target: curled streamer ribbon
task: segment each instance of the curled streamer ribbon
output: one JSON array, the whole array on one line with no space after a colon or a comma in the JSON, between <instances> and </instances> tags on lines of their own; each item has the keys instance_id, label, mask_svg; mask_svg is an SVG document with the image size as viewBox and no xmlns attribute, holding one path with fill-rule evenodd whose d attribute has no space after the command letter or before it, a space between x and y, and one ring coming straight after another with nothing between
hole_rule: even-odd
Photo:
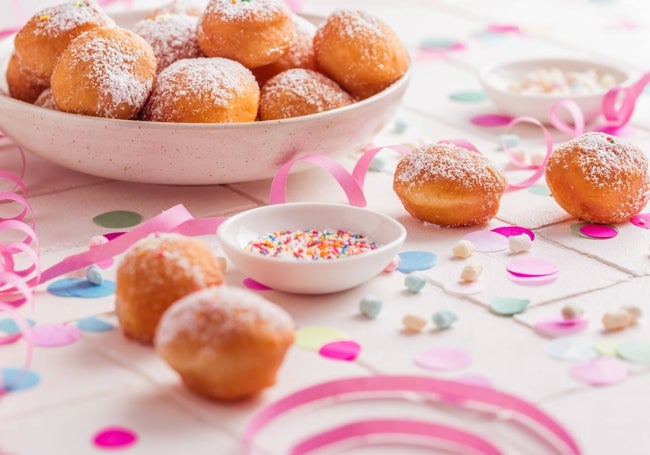
<instances>
[{"instance_id":1,"label":"curled streamer ribbon","mask_svg":"<svg viewBox=\"0 0 650 455\"><path fill-rule=\"evenodd\" d=\"M641 76L637 82L628 87L617 86L609 90L604 96L602 106L604 118L611 123L602 126L599 128L621 128L629 122L636 106L636 102L650 81L650 71Z\"/></svg>"}]
</instances>

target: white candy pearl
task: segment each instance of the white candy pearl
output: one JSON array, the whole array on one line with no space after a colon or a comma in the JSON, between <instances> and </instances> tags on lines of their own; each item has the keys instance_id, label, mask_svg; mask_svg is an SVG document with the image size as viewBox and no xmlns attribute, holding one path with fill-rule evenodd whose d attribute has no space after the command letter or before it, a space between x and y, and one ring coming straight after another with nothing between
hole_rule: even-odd
<instances>
[{"instance_id":1,"label":"white candy pearl","mask_svg":"<svg viewBox=\"0 0 650 455\"><path fill-rule=\"evenodd\" d=\"M532 241L526 232L521 234L508 237L508 241L509 249L511 253L516 254L529 251L532 247Z\"/></svg>"},{"instance_id":2,"label":"white candy pearl","mask_svg":"<svg viewBox=\"0 0 650 455\"><path fill-rule=\"evenodd\" d=\"M471 256L476 250L476 248L472 242L463 239L458 242L452 249L453 255L458 258L464 259Z\"/></svg>"}]
</instances>

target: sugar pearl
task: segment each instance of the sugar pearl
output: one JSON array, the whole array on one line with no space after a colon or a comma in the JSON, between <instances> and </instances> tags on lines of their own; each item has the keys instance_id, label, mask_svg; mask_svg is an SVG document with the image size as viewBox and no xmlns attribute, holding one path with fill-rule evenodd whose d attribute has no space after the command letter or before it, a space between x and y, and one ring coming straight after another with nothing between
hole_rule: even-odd
<instances>
[{"instance_id":1,"label":"sugar pearl","mask_svg":"<svg viewBox=\"0 0 650 455\"><path fill-rule=\"evenodd\" d=\"M508 237L508 243L510 252L514 254L525 252L530 250L532 246L532 241L526 232L521 234Z\"/></svg>"},{"instance_id":2,"label":"sugar pearl","mask_svg":"<svg viewBox=\"0 0 650 455\"><path fill-rule=\"evenodd\" d=\"M631 319L631 324L635 324L642 315L642 312L639 306L631 304L630 305L626 305L621 308L628 313Z\"/></svg>"},{"instance_id":3,"label":"sugar pearl","mask_svg":"<svg viewBox=\"0 0 650 455\"><path fill-rule=\"evenodd\" d=\"M408 290L414 293L419 293L424 287L426 285L427 279L423 274L416 272L412 272L405 277L404 284Z\"/></svg>"},{"instance_id":4,"label":"sugar pearl","mask_svg":"<svg viewBox=\"0 0 650 455\"><path fill-rule=\"evenodd\" d=\"M568 319L567 320L580 318L584 314L584 310L579 305L572 303L568 303L563 307L561 312L564 319Z\"/></svg>"},{"instance_id":5,"label":"sugar pearl","mask_svg":"<svg viewBox=\"0 0 650 455\"><path fill-rule=\"evenodd\" d=\"M369 318L375 318L381 311L383 304L382 300L372 295L366 295L360 300L359 305L359 311L365 316Z\"/></svg>"},{"instance_id":6,"label":"sugar pearl","mask_svg":"<svg viewBox=\"0 0 650 455\"><path fill-rule=\"evenodd\" d=\"M478 280L482 274L483 268L481 264L470 264L472 265L465 266L462 271L460 277L462 281L470 282L474 282Z\"/></svg>"},{"instance_id":7,"label":"sugar pearl","mask_svg":"<svg viewBox=\"0 0 650 455\"><path fill-rule=\"evenodd\" d=\"M101 271L99 267L95 265L91 265L85 269L84 274L88 282L95 285L101 285L103 282L103 277Z\"/></svg>"},{"instance_id":8,"label":"sugar pearl","mask_svg":"<svg viewBox=\"0 0 650 455\"><path fill-rule=\"evenodd\" d=\"M404 328L407 332L414 333L418 333L422 331L426 325L427 322L425 318L415 315L405 315L402 321Z\"/></svg>"},{"instance_id":9,"label":"sugar pearl","mask_svg":"<svg viewBox=\"0 0 650 455\"><path fill-rule=\"evenodd\" d=\"M476 248L473 243L467 240L463 239L458 242L453 248L452 250L455 257L464 259L472 255L476 250Z\"/></svg>"},{"instance_id":10,"label":"sugar pearl","mask_svg":"<svg viewBox=\"0 0 650 455\"><path fill-rule=\"evenodd\" d=\"M399 255L395 255L389 264L384 268L384 272L386 273L390 273L395 271L398 267L401 261L401 259Z\"/></svg>"},{"instance_id":11,"label":"sugar pearl","mask_svg":"<svg viewBox=\"0 0 650 455\"><path fill-rule=\"evenodd\" d=\"M632 322L632 318L626 310L620 308L618 309L609 310L604 313L602 318L602 322L604 327L606 331L614 331L621 330L629 326Z\"/></svg>"},{"instance_id":12,"label":"sugar pearl","mask_svg":"<svg viewBox=\"0 0 650 455\"><path fill-rule=\"evenodd\" d=\"M443 311L439 311L433 314L432 319L435 326L440 329L445 329L449 328L458 320L458 316L452 311L445 310Z\"/></svg>"}]
</instances>

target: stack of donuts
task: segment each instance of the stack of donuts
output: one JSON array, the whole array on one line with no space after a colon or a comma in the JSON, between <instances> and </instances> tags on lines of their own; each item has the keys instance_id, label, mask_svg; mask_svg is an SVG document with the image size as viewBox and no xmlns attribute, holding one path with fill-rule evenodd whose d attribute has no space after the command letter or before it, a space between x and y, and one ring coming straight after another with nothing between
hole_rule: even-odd
<instances>
[{"instance_id":1,"label":"stack of donuts","mask_svg":"<svg viewBox=\"0 0 650 455\"><path fill-rule=\"evenodd\" d=\"M6 73L10 97L65 112L101 117L166 122L205 123L245 122L302 116L338 108L379 93L402 77L409 68L408 52L393 30L377 18L358 10L337 10L319 27L289 11L281 0L177 0L154 11L129 30L120 27L92 0L70 0L65 3L44 9L33 16L15 37L13 54Z\"/></svg>"}]
</instances>

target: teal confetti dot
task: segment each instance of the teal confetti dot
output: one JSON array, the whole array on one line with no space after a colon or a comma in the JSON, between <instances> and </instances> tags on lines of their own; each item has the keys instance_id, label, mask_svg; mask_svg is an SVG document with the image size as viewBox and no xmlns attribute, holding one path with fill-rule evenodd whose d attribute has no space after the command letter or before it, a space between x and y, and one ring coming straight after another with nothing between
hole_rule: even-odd
<instances>
[{"instance_id":1,"label":"teal confetti dot","mask_svg":"<svg viewBox=\"0 0 650 455\"><path fill-rule=\"evenodd\" d=\"M423 49L445 49L452 48L458 44L458 41L454 39L437 37L430 37L422 41L420 47Z\"/></svg>"},{"instance_id":2,"label":"teal confetti dot","mask_svg":"<svg viewBox=\"0 0 650 455\"><path fill-rule=\"evenodd\" d=\"M113 330L115 327L114 325L96 317L92 316L80 319L77 323L77 328L82 331L87 332L99 333Z\"/></svg>"},{"instance_id":3,"label":"teal confetti dot","mask_svg":"<svg viewBox=\"0 0 650 455\"><path fill-rule=\"evenodd\" d=\"M507 297L498 297L491 300L490 307L491 311L497 314L505 316L511 316L522 312L526 309L530 302L530 300L526 299L513 298Z\"/></svg>"},{"instance_id":4,"label":"teal confetti dot","mask_svg":"<svg viewBox=\"0 0 650 455\"><path fill-rule=\"evenodd\" d=\"M528 192L535 195L547 197L551 196L551 192L550 189L547 185L543 184L536 184L534 185L533 185L528 188Z\"/></svg>"},{"instance_id":5,"label":"teal confetti dot","mask_svg":"<svg viewBox=\"0 0 650 455\"><path fill-rule=\"evenodd\" d=\"M99 285L90 283L88 280L81 278L64 278L51 283L47 288L48 292L54 295L62 297L98 298L112 295L115 291L115 282L109 280L105 280Z\"/></svg>"},{"instance_id":6,"label":"teal confetti dot","mask_svg":"<svg viewBox=\"0 0 650 455\"><path fill-rule=\"evenodd\" d=\"M138 213L130 211L115 210L103 213L94 217L93 222L101 227L110 228L128 228L139 224L142 220L142 216Z\"/></svg>"},{"instance_id":7,"label":"teal confetti dot","mask_svg":"<svg viewBox=\"0 0 650 455\"><path fill-rule=\"evenodd\" d=\"M621 343L617 348L616 352L619 357L627 361L643 364L650 364L650 342L648 341L632 340Z\"/></svg>"},{"instance_id":8,"label":"teal confetti dot","mask_svg":"<svg viewBox=\"0 0 650 455\"><path fill-rule=\"evenodd\" d=\"M483 101L487 99L486 93L479 91L459 91L457 92L452 92L449 96L449 98L455 101L462 102L479 102Z\"/></svg>"},{"instance_id":9,"label":"teal confetti dot","mask_svg":"<svg viewBox=\"0 0 650 455\"><path fill-rule=\"evenodd\" d=\"M40 382L40 376L36 373L30 370L25 370L18 368L4 368L0 370L2 378L2 383L0 384L0 388L5 391L8 392L27 390L37 386Z\"/></svg>"},{"instance_id":10,"label":"teal confetti dot","mask_svg":"<svg viewBox=\"0 0 650 455\"><path fill-rule=\"evenodd\" d=\"M435 266L437 259L437 255L433 253L425 251L407 251L405 252L398 253L400 260L397 270L403 273L409 273L422 270L427 270Z\"/></svg>"},{"instance_id":11,"label":"teal confetti dot","mask_svg":"<svg viewBox=\"0 0 650 455\"><path fill-rule=\"evenodd\" d=\"M6 334L10 335L17 334L21 332L20 328L14 319L8 318L0 320L0 332L4 332ZM33 320L27 319L27 323L31 326L35 326L35 322Z\"/></svg>"}]
</instances>

